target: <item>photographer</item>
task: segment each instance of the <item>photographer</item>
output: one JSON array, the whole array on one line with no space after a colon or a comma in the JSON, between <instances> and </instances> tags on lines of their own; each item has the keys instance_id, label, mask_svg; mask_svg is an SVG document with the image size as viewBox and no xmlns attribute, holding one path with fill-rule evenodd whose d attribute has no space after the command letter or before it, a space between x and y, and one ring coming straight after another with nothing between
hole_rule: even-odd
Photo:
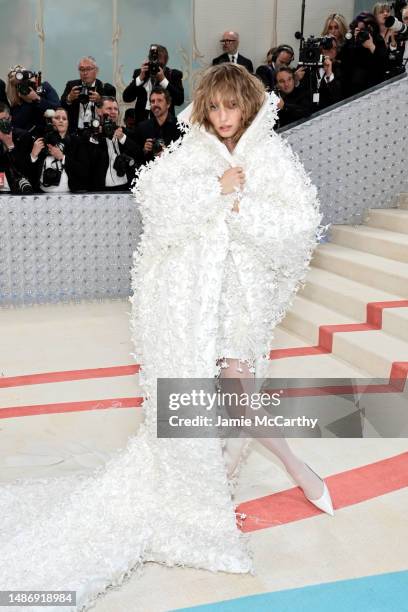
<instances>
[{"instance_id":1,"label":"photographer","mask_svg":"<svg viewBox=\"0 0 408 612\"><path fill-rule=\"evenodd\" d=\"M97 191L123 191L128 189L135 173L138 148L135 142L128 136L126 128L118 127L119 110L117 102L113 97L103 97L100 105L97 106L98 125L93 128L94 134L89 138L88 149L90 164L90 190Z\"/></svg>"},{"instance_id":2,"label":"photographer","mask_svg":"<svg viewBox=\"0 0 408 612\"><path fill-rule=\"evenodd\" d=\"M57 93L48 82L41 82L41 73L35 73L19 65L11 69L8 75L7 95L11 106L11 113L13 125L18 128L26 130L31 130L43 126L43 114L48 108L55 109L61 104Z\"/></svg>"},{"instance_id":3,"label":"photographer","mask_svg":"<svg viewBox=\"0 0 408 612\"><path fill-rule=\"evenodd\" d=\"M43 137L36 139L33 144L29 161L31 168L30 175L34 188L38 191L48 193L75 191L80 191L85 189L89 169L86 145L76 136L68 134L68 115L64 108L60 107L55 110L46 110L46 125Z\"/></svg>"},{"instance_id":4,"label":"photographer","mask_svg":"<svg viewBox=\"0 0 408 612\"><path fill-rule=\"evenodd\" d=\"M1 79L0 80L0 103L2 103L8 105L8 102L6 94L6 86L5 82Z\"/></svg>"},{"instance_id":5,"label":"photographer","mask_svg":"<svg viewBox=\"0 0 408 612\"><path fill-rule=\"evenodd\" d=\"M67 82L61 98L61 105L68 111L69 129L70 133L76 133L80 134L91 122L96 116L95 105L100 102L103 96L116 96L116 90L113 85L102 83L97 77L99 69L94 58L89 55L80 59L78 66L79 75L80 79L72 80Z\"/></svg>"},{"instance_id":6,"label":"photographer","mask_svg":"<svg viewBox=\"0 0 408 612\"><path fill-rule=\"evenodd\" d=\"M151 110L153 117L137 125L135 133L135 139L141 153L139 157L141 163L145 163L151 160L162 152L164 147L167 147L172 141L176 141L181 135L176 118L169 112L171 104L171 98L168 91L159 87L155 87L150 94L150 100Z\"/></svg>"},{"instance_id":7,"label":"photographer","mask_svg":"<svg viewBox=\"0 0 408 612\"><path fill-rule=\"evenodd\" d=\"M301 78L301 87L308 91L309 99L312 104L313 113L338 102L342 99L342 76L341 63L337 60L338 50L338 46L337 39L333 36L326 36L319 39L314 39L314 45L321 45L316 49L317 53L315 63L311 62L305 67L304 65L295 72L300 80Z\"/></svg>"},{"instance_id":8,"label":"photographer","mask_svg":"<svg viewBox=\"0 0 408 612\"><path fill-rule=\"evenodd\" d=\"M126 88L123 93L123 101L127 103L132 102L136 99L135 110L135 119L137 123L148 118L150 111L150 94L154 86L159 86L168 91L172 100L172 104L169 111L175 116L175 111L174 106L182 105L184 101L184 90L182 82L183 75L181 71L167 67L168 57L168 53L166 47L159 45L151 45L149 52L149 57L142 63L141 68L134 71L131 83Z\"/></svg>"},{"instance_id":9,"label":"photographer","mask_svg":"<svg viewBox=\"0 0 408 612\"><path fill-rule=\"evenodd\" d=\"M0 193L7 192L15 193L19 194L32 193L33 190L30 183L24 175L26 170L24 162L26 154L30 147L31 143L31 138L26 132L13 128L11 122L10 108L5 104L0 101Z\"/></svg>"},{"instance_id":10,"label":"photographer","mask_svg":"<svg viewBox=\"0 0 408 612\"><path fill-rule=\"evenodd\" d=\"M374 16L366 12L361 12L350 25L350 30L346 35L346 40L339 53L339 59L342 65L343 75L343 93L345 97L352 96L380 83L385 79L388 62L388 51L385 43L380 33L378 24Z\"/></svg>"},{"instance_id":11,"label":"photographer","mask_svg":"<svg viewBox=\"0 0 408 612\"><path fill-rule=\"evenodd\" d=\"M266 58L266 64L260 65L256 70L256 74L262 81L265 87L266 91L272 91L275 87L275 78L277 69L283 66L289 66L294 58L294 49L289 45L281 45L277 47L269 49Z\"/></svg>"},{"instance_id":12,"label":"photographer","mask_svg":"<svg viewBox=\"0 0 408 612\"><path fill-rule=\"evenodd\" d=\"M307 117L312 113L312 107L308 90L296 84L295 77L295 71L289 67L282 67L277 70L276 75L277 94L280 98L278 105L278 112L279 128L298 120Z\"/></svg>"}]
</instances>

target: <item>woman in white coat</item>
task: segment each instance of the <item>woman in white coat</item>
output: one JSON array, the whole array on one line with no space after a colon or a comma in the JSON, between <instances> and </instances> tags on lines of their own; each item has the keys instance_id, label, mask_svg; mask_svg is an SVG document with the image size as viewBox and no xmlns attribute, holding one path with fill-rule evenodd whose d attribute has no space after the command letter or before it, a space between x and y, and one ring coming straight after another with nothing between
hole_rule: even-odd
<instances>
[{"instance_id":1,"label":"woman in white coat","mask_svg":"<svg viewBox=\"0 0 408 612\"><path fill-rule=\"evenodd\" d=\"M117 586L144 561L237 573L255 572L246 539L237 526L220 439L157 437L157 382L159 378L214 378L218 375L248 376L262 373L272 344L273 328L281 320L307 270L319 231L320 216L315 190L298 160L272 129L276 116L276 98L267 97L258 81L239 65L223 64L207 70L196 93L190 126L182 139L170 146L161 156L139 171L134 191L143 219L143 233L134 257L131 325L136 359L141 366L139 380L144 396L143 409L145 418L136 435L104 465L91 474L18 481L0 487L1 528L0 533L0 590L63 590L76 592L76 603L64 608L70 612L87 609L110 586ZM283 438L259 439L281 458L286 468L316 505L332 513L329 494L325 485L291 450Z\"/></svg>"},{"instance_id":2,"label":"woman in white coat","mask_svg":"<svg viewBox=\"0 0 408 612\"><path fill-rule=\"evenodd\" d=\"M181 115L190 125L182 141L169 151L165 159L140 171L135 190L144 222L144 233L135 259L133 311L134 339L138 359L147 372L154 366L147 378L154 381L156 374L163 377L200 377L217 375L243 379L242 384L264 370L273 341L273 329L283 317L307 271L310 258L320 232L317 194L300 163L288 146L272 129L276 118L276 97L267 95L259 81L239 65L227 63L210 68L203 76L195 93L192 111ZM306 497L321 509L333 515L331 499L326 485L290 448L285 438L260 438L260 442L279 457L290 475L302 488ZM243 449L229 459L229 478L235 480L248 444L245 440Z\"/></svg>"}]
</instances>

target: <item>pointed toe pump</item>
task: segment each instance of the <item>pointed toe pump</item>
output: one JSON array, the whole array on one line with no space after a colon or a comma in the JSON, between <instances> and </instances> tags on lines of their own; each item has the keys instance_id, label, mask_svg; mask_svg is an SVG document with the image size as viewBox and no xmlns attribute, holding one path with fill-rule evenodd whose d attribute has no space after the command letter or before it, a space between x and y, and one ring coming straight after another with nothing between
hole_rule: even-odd
<instances>
[{"instance_id":1,"label":"pointed toe pump","mask_svg":"<svg viewBox=\"0 0 408 612\"><path fill-rule=\"evenodd\" d=\"M324 488L323 493L320 498L315 499L311 499L305 495L306 499L316 506L316 507L334 517L334 511L331 498L330 493L326 484L316 472L307 464L304 464L323 482Z\"/></svg>"}]
</instances>

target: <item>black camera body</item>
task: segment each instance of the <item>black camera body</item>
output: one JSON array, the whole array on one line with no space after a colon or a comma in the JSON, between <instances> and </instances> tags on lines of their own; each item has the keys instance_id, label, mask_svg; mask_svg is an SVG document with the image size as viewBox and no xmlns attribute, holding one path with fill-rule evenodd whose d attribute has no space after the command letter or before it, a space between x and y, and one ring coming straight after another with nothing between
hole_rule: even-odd
<instances>
[{"instance_id":1,"label":"black camera body","mask_svg":"<svg viewBox=\"0 0 408 612\"><path fill-rule=\"evenodd\" d=\"M49 145L56 146L60 141L60 136L58 132L52 124L48 123L46 123L46 125L44 129L44 136L43 136L45 145Z\"/></svg>"},{"instance_id":2,"label":"black camera body","mask_svg":"<svg viewBox=\"0 0 408 612\"><path fill-rule=\"evenodd\" d=\"M306 40L302 40L299 55L299 65L307 67L321 67L323 64L323 58L321 53L321 49L328 50L333 47L333 37L316 37L312 35Z\"/></svg>"},{"instance_id":3,"label":"black camera body","mask_svg":"<svg viewBox=\"0 0 408 612\"><path fill-rule=\"evenodd\" d=\"M159 55L158 46L156 45L151 45L149 51L148 59L149 65L149 75L155 77L159 71L160 70Z\"/></svg>"},{"instance_id":4,"label":"black camera body","mask_svg":"<svg viewBox=\"0 0 408 612\"><path fill-rule=\"evenodd\" d=\"M165 142L164 140L159 138L155 138L154 140L153 138L152 148L152 152L153 156L155 156L163 150L165 146Z\"/></svg>"},{"instance_id":5,"label":"black camera body","mask_svg":"<svg viewBox=\"0 0 408 612\"><path fill-rule=\"evenodd\" d=\"M366 30L360 30L355 37L355 30L357 27L357 22L353 21L350 25L350 30L346 33L345 37L352 45L357 46L362 46L364 42L366 42L372 34L370 27Z\"/></svg>"},{"instance_id":6,"label":"black camera body","mask_svg":"<svg viewBox=\"0 0 408 612\"><path fill-rule=\"evenodd\" d=\"M83 83L80 85L81 89L78 98L79 103L84 104L88 104L90 100L89 95L90 92L92 92L96 91L96 87L89 86Z\"/></svg>"},{"instance_id":7,"label":"black camera body","mask_svg":"<svg viewBox=\"0 0 408 612\"><path fill-rule=\"evenodd\" d=\"M38 95L44 94L44 89L41 85L41 72L36 73L29 70L20 70L15 73L15 78L17 81L17 90L19 94L25 96L29 94L31 90L35 90ZM37 78L37 84L32 81L33 78Z\"/></svg>"},{"instance_id":8,"label":"black camera body","mask_svg":"<svg viewBox=\"0 0 408 612\"><path fill-rule=\"evenodd\" d=\"M8 119L0 119L0 132L2 132L4 134L10 134L12 130L12 125L10 120Z\"/></svg>"},{"instance_id":9,"label":"black camera body","mask_svg":"<svg viewBox=\"0 0 408 612\"><path fill-rule=\"evenodd\" d=\"M42 183L45 187L58 186L60 183L62 172L57 168L49 167L44 170L42 179Z\"/></svg>"},{"instance_id":10,"label":"black camera body","mask_svg":"<svg viewBox=\"0 0 408 612\"><path fill-rule=\"evenodd\" d=\"M115 159L113 166L118 176L121 177L125 176L128 170L135 166L135 160L131 157L121 152Z\"/></svg>"},{"instance_id":11,"label":"black camera body","mask_svg":"<svg viewBox=\"0 0 408 612\"><path fill-rule=\"evenodd\" d=\"M104 116L103 119L101 126L102 126L102 135L107 138L111 140L112 139L117 128L118 127L114 121L107 116Z\"/></svg>"}]
</instances>

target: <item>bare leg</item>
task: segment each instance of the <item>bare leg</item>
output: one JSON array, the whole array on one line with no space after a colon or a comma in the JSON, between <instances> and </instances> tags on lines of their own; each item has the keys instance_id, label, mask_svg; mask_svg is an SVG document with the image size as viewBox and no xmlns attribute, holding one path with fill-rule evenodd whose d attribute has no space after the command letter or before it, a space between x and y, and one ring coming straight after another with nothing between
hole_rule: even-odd
<instances>
[{"instance_id":1,"label":"bare leg","mask_svg":"<svg viewBox=\"0 0 408 612\"><path fill-rule=\"evenodd\" d=\"M289 474L293 479L303 490L306 496L312 499L318 499L322 495L324 485L318 476L307 467L303 460L293 453L285 437L273 437L267 438L257 437L258 442L274 454L281 460ZM228 368L221 368L220 378L235 378L240 380L241 391L237 389L237 392L244 392L249 394L255 391L253 386L254 375L250 372L246 363L235 359L227 358ZM251 431L250 427L244 430L247 435L253 434L255 430ZM263 414L267 415L267 412L262 409L257 411L260 417L263 410ZM239 466L239 457L236 457L234 463ZM238 451L246 445L243 442L242 446L238 447ZM243 439L244 442L248 439Z\"/></svg>"}]
</instances>

